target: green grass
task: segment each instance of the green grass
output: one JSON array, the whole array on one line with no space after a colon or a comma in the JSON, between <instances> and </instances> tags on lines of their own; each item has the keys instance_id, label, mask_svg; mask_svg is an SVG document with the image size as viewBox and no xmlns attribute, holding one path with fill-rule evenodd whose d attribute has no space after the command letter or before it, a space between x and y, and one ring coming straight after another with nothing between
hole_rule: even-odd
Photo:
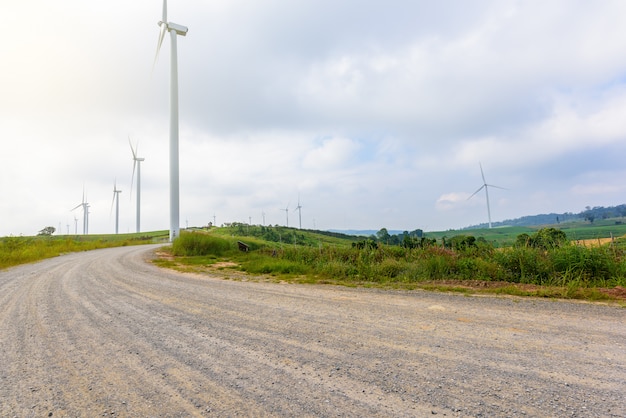
<instances>
[{"instance_id":1,"label":"green grass","mask_svg":"<svg viewBox=\"0 0 626 418\"><path fill-rule=\"evenodd\" d=\"M183 233L174 246L182 264L201 268L222 260L233 263L240 272L287 281L305 283L330 283L353 286L396 288L433 288L459 292L470 292L467 286L456 286L454 282L478 281L509 284L484 287L484 292L501 292L520 295L531 294L535 296L598 300L609 297L596 289L620 286L626 287L626 262L625 251L616 246L582 247L565 242L562 247L548 249L511 246L496 248L488 243L457 251L437 246L410 249L398 246L379 245L375 247L357 248L350 237L323 237L319 233L282 228L280 241L268 241L258 237L237 235L241 228L215 228L209 232ZM251 252L238 251L237 241L242 241L250 246ZM296 236L294 244L282 242L282 237ZM531 290L525 285L541 286ZM518 227L517 232L526 230Z\"/></svg>"}]
</instances>

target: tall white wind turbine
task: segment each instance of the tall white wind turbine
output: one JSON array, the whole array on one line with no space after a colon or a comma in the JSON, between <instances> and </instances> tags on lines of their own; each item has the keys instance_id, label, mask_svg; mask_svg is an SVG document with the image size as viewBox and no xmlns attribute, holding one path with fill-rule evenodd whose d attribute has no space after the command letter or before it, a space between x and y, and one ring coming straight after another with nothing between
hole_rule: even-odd
<instances>
[{"instance_id":1,"label":"tall white wind turbine","mask_svg":"<svg viewBox=\"0 0 626 418\"><path fill-rule=\"evenodd\" d=\"M137 174L137 191L136 214L136 232L140 232L140 220L141 190L141 164L145 159L138 156L138 142L135 148L133 148L132 143L129 136L129 142L131 150L133 157L133 174L131 180L131 190L130 194L132 197L132 188L133 182L135 175L135 169Z\"/></svg>"},{"instance_id":2,"label":"tall white wind turbine","mask_svg":"<svg viewBox=\"0 0 626 418\"><path fill-rule=\"evenodd\" d=\"M178 114L178 81L177 58L177 35L185 36L189 28L167 21L167 0L163 0L163 15L162 20L157 24L161 27L155 59L155 65L166 32L169 32L171 36L170 91L170 238L170 242L177 238L180 230L179 211L179 149L178 145L179 139Z\"/></svg>"},{"instance_id":3,"label":"tall white wind turbine","mask_svg":"<svg viewBox=\"0 0 626 418\"><path fill-rule=\"evenodd\" d=\"M492 224L490 211L490 207L488 189L489 187L493 187L501 189L506 190L505 188L493 185L487 184L485 178L484 173L482 167L482 166L479 162L483 184L483 185L468 198L468 200L478 193L484 188L486 194L486 198L488 217L488 226L491 230Z\"/></svg>"},{"instance_id":4,"label":"tall white wind turbine","mask_svg":"<svg viewBox=\"0 0 626 418\"><path fill-rule=\"evenodd\" d=\"M113 195L113 199L111 207L111 211L113 207L113 204L115 204L116 208L115 232L115 234L118 234L119 226L119 195L122 191L117 189L116 182L115 180L114 184Z\"/></svg>"}]
</instances>

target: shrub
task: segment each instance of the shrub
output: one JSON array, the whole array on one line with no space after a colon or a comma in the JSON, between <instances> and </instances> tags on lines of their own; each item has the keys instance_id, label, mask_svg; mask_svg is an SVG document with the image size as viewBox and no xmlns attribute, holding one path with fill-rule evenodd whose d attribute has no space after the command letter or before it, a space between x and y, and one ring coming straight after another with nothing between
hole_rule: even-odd
<instances>
[{"instance_id":1,"label":"shrub","mask_svg":"<svg viewBox=\"0 0 626 418\"><path fill-rule=\"evenodd\" d=\"M404 269L404 264L394 259L385 259L379 264L375 270L375 276L382 278L395 278L399 276Z\"/></svg>"}]
</instances>

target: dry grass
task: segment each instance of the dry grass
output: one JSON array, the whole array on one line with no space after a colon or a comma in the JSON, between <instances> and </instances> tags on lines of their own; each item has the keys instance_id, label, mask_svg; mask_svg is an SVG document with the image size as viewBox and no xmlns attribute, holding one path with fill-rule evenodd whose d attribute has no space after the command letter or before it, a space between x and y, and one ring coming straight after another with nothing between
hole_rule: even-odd
<instances>
[{"instance_id":1,"label":"dry grass","mask_svg":"<svg viewBox=\"0 0 626 418\"><path fill-rule=\"evenodd\" d=\"M603 245L608 244L614 241L614 238L593 238L595 239L577 240L572 243L588 248L599 247Z\"/></svg>"}]
</instances>

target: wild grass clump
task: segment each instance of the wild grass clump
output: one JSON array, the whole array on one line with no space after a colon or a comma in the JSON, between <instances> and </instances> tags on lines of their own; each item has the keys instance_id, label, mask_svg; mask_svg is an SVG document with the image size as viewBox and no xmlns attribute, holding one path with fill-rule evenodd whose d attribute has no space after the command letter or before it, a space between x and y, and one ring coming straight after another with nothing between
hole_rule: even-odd
<instances>
[{"instance_id":1,"label":"wild grass clump","mask_svg":"<svg viewBox=\"0 0 626 418\"><path fill-rule=\"evenodd\" d=\"M503 279L510 282L565 286L573 283L577 286L612 286L624 284L626 275L626 265L622 252L607 246L603 247L584 247L571 244L567 244L556 248L548 249L542 249L527 247L518 247L503 249L493 254L494 258L504 271Z\"/></svg>"},{"instance_id":2,"label":"wild grass clump","mask_svg":"<svg viewBox=\"0 0 626 418\"><path fill-rule=\"evenodd\" d=\"M192 233L182 233L172 244L172 254L176 256L184 256L188 257L199 256L209 256L207 255L221 256L232 249L233 245L226 239L207 234L190 232Z\"/></svg>"}]
</instances>

